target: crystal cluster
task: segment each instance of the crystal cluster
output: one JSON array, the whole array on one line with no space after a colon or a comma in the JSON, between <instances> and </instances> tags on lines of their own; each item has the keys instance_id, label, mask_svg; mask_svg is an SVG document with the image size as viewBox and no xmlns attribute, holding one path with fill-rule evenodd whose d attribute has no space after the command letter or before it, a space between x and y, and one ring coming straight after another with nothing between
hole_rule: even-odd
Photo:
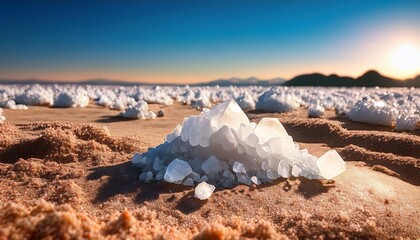
<instances>
[{"instance_id":1,"label":"crystal cluster","mask_svg":"<svg viewBox=\"0 0 420 240\"><path fill-rule=\"evenodd\" d=\"M198 184L195 194L198 199L207 199L214 190L213 186L232 187L239 183L248 185L266 183L281 177L286 178L292 176L297 177L301 176L311 179L330 179L345 171L346 164L334 149L318 159L305 149L299 149L299 147L288 134L277 118L263 118L258 124L249 122L248 118L237 103L233 100L228 100L215 106L210 110L203 111L200 115L188 117L184 119L182 126L178 125L172 133L168 134L164 143L142 154L136 153L132 159L133 164L143 170L139 179L147 182L163 180L168 182L190 186Z\"/></svg>"}]
</instances>

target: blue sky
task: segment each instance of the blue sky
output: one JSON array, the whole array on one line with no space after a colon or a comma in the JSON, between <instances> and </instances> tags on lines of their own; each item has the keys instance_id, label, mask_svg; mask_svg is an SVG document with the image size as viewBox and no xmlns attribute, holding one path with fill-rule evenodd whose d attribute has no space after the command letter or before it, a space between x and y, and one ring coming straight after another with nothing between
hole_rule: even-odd
<instances>
[{"instance_id":1,"label":"blue sky","mask_svg":"<svg viewBox=\"0 0 420 240\"><path fill-rule=\"evenodd\" d=\"M217 78L254 76L262 78L284 77L289 78L301 73L313 72L334 73L355 76L373 68L392 76L402 78L410 76L420 69L413 69L409 72L400 72L386 61L387 56L400 44L407 41L414 46L420 47L420 1L340 1L226 1L115 1L51 1L8 1L0 0L0 78L39 78L59 80L80 80L99 77L135 81L178 82L198 82Z\"/></svg>"}]
</instances>

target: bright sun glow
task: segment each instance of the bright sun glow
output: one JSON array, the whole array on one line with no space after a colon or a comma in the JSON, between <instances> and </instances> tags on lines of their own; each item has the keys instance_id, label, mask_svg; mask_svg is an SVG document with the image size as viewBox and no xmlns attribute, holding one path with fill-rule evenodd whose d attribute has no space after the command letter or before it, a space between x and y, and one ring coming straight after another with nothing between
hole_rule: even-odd
<instances>
[{"instance_id":1,"label":"bright sun glow","mask_svg":"<svg viewBox=\"0 0 420 240\"><path fill-rule=\"evenodd\" d=\"M420 51L418 47L410 43L404 43L397 47L390 57L391 62L391 66L401 75L408 76L412 76L420 72Z\"/></svg>"}]
</instances>

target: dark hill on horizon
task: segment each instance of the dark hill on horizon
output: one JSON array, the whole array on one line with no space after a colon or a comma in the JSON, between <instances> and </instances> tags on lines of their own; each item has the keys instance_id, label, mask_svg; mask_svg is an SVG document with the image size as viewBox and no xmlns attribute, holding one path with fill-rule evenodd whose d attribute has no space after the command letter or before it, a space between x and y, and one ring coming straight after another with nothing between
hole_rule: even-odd
<instances>
[{"instance_id":1,"label":"dark hill on horizon","mask_svg":"<svg viewBox=\"0 0 420 240\"><path fill-rule=\"evenodd\" d=\"M384 87L420 87L420 75L417 75L415 78L406 80L398 80L384 76L374 70L370 70L361 76L357 78L342 76L335 75L335 74L327 76L319 73L299 75L288 81L287 81L282 85L287 86L323 86L346 87L377 87L375 86Z\"/></svg>"},{"instance_id":2,"label":"dark hill on horizon","mask_svg":"<svg viewBox=\"0 0 420 240\"><path fill-rule=\"evenodd\" d=\"M337 87L410 87L420 88L420 75L417 75L414 79L398 80L384 76L374 70L370 70L361 76L357 78L343 76L339 76L335 74L329 75L325 75L318 73L299 75L287 81L282 78L276 78L268 80L261 80L255 77L252 77L245 79L238 78L222 79L201 83L189 84L191 86L271 86L314 86ZM99 78L80 81L52 81L36 79L11 80L5 79L0 79L0 84L75 84L98 85L121 85L125 86L144 85L151 86L151 85L174 86L183 86L187 84L148 83L142 82L131 82Z\"/></svg>"}]
</instances>

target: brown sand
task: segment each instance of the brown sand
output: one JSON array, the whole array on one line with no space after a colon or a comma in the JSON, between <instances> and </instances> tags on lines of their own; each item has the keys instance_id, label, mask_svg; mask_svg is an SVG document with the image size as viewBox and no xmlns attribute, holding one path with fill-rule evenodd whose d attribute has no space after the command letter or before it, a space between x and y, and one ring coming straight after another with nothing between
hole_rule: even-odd
<instances>
[{"instance_id":1,"label":"brown sand","mask_svg":"<svg viewBox=\"0 0 420 240\"><path fill-rule=\"evenodd\" d=\"M327 112L327 120L307 119L304 110L283 114L248 113L249 117L256 121L266 116L278 116L294 139L316 156L320 156L331 148L337 149L347 162L348 170L333 181L324 181L300 179L279 180L272 184L260 186L238 186L232 189L218 189L209 200L201 201L193 198L193 189L163 182L146 184L138 180L139 171L128 162L135 151L144 151L161 143L166 135L185 117L199 112L189 107L176 104L165 108L165 117L149 121L134 120L128 121L116 117L117 112L93 106L85 109L55 109L35 106L26 111L4 111L8 122L0 126L0 227L0 239L44 238L59 239L125 239L129 238L148 239L238 239L243 238L266 239L332 239L357 239L420 238L420 173L419 168L420 152L420 139L418 132L400 133L386 128L353 123L334 118L333 113ZM162 107L158 105L150 105L155 111Z\"/></svg>"}]
</instances>

